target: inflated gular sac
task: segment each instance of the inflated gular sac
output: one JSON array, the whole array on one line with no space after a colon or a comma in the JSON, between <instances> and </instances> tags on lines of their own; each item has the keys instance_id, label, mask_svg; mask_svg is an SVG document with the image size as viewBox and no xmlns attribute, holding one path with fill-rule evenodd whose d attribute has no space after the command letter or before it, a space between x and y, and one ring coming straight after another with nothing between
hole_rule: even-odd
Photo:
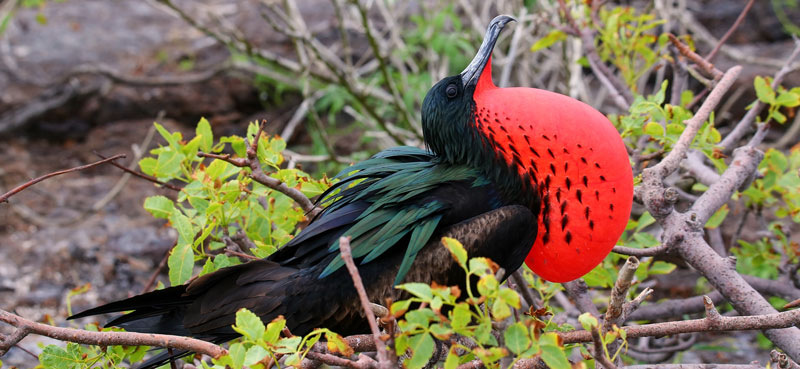
<instances>
[{"instance_id":1,"label":"inflated gular sac","mask_svg":"<svg viewBox=\"0 0 800 369\"><path fill-rule=\"evenodd\" d=\"M490 72L484 71L475 92L475 125L498 150L509 165L516 166L522 176L528 174L534 181L543 203L538 224L538 236L526 259L526 264L538 275L552 282L563 282L578 278L591 270L610 252L624 230L631 210L633 195L632 171L624 144L617 131L605 116L587 104L560 94L532 88L498 88L493 85Z\"/></svg>"}]
</instances>

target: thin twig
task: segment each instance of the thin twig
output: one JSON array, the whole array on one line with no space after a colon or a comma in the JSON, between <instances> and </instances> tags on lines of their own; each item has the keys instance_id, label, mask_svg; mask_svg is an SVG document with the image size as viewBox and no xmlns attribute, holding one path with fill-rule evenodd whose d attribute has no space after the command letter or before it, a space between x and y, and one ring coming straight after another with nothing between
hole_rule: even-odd
<instances>
[{"instance_id":1,"label":"thin twig","mask_svg":"<svg viewBox=\"0 0 800 369\"><path fill-rule=\"evenodd\" d=\"M179 192L181 191L181 188L165 182L161 181L154 177L128 168L124 166L112 161L110 164L126 172L138 177L160 185L171 190ZM106 157L102 155L95 151L94 154L101 158L106 159Z\"/></svg>"},{"instance_id":2,"label":"thin twig","mask_svg":"<svg viewBox=\"0 0 800 369\"><path fill-rule=\"evenodd\" d=\"M93 163L54 172L33 179L20 185L0 196L0 203L7 202L8 198L22 191L35 184L52 177L73 172L87 169L122 158L127 157L123 154L119 154Z\"/></svg>"},{"instance_id":3,"label":"thin twig","mask_svg":"<svg viewBox=\"0 0 800 369\"><path fill-rule=\"evenodd\" d=\"M592 355L602 368L609 369L615 369L617 368L605 354L605 351L603 347L603 341L598 330L593 328L591 331L591 340L593 344L593 350Z\"/></svg>"},{"instance_id":4,"label":"thin twig","mask_svg":"<svg viewBox=\"0 0 800 369\"><path fill-rule=\"evenodd\" d=\"M704 57L710 62L713 60L720 49L726 42L733 33L740 25L743 21L755 2L755 0L749 0L742 11L737 18L733 24L729 29L718 42L711 52Z\"/></svg>"},{"instance_id":5,"label":"thin twig","mask_svg":"<svg viewBox=\"0 0 800 369\"><path fill-rule=\"evenodd\" d=\"M677 48L680 53L689 59L709 75L713 76L715 80L721 77L724 74L711 63L693 51L686 45L682 42L674 35L668 34L669 39L673 45Z\"/></svg>"},{"instance_id":6,"label":"thin twig","mask_svg":"<svg viewBox=\"0 0 800 369\"><path fill-rule=\"evenodd\" d=\"M382 369L388 369L393 366L389 359L385 344L381 338L380 333L375 316L373 312L365 289L359 273L352 256L349 237L339 237L339 245L341 256L353 281L353 283L356 289L373 337L377 351L379 366Z\"/></svg>"}]
</instances>

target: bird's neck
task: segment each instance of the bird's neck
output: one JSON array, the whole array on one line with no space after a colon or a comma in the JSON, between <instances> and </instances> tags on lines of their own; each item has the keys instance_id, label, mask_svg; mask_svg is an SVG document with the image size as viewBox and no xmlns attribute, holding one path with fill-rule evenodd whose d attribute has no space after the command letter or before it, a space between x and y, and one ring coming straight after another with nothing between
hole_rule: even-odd
<instances>
[{"instance_id":1,"label":"bird's neck","mask_svg":"<svg viewBox=\"0 0 800 369\"><path fill-rule=\"evenodd\" d=\"M458 137L458 139L444 140L436 140L428 143L442 162L451 165L465 165L478 170L491 182L498 191L504 204L519 204L528 207L534 214L538 214L540 205L540 197L536 187L537 180L528 173L521 174L518 168L518 163L509 163L505 160L502 146L497 143L493 137L482 132L479 127L481 116L474 105L472 105L469 119L465 119L466 123L457 128L450 137Z\"/></svg>"}]
</instances>

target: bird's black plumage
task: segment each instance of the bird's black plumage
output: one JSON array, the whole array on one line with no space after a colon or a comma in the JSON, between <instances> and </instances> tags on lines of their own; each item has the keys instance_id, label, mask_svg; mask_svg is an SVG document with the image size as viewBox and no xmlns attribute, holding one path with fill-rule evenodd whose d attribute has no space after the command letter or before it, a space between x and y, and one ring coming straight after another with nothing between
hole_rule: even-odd
<instances>
[{"instance_id":1,"label":"bird's black plumage","mask_svg":"<svg viewBox=\"0 0 800 369\"><path fill-rule=\"evenodd\" d=\"M288 327L294 334L305 334L317 327L326 327L343 334L366 332L368 328L354 288L339 256L338 243L339 236L352 236L352 251L370 299L377 302L405 297L393 287L398 283L409 281L464 286L465 276L439 241L444 235L460 239L471 256L489 257L510 273L522 264L536 236L539 198L529 185L535 182L521 176L502 159L469 124L474 108L471 93L485 63L499 31L511 18L497 17L491 24L484 44L472 64L460 75L443 80L431 89L424 101L422 118L425 137L431 151L408 147L389 149L347 169L338 176L341 180L322 196L325 210L293 239L268 258L222 269L200 277L183 286L176 286L115 302L79 313L71 318L133 310L107 323L132 331L184 335L222 343L238 336L232 327L237 309L247 308L268 322L280 315L286 317ZM156 365L169 361L170 356L161 356L149 364Z\"/></svg>"}]
</instances>

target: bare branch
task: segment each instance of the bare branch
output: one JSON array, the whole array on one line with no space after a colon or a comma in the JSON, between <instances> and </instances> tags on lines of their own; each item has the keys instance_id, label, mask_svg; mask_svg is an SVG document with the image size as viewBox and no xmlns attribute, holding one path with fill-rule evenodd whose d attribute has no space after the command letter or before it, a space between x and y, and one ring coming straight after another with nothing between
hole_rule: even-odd
<instances>
[{"instance_id":1,"label":"bare branch","mask_svg":"<svg viewBox=\"0 0 800 369\"><path fill-rule=\"evenodd\" d=\"M752 7L756 0L749 0L742 11L737 18L733 24L729 29L718 42L717 44L708 55L705 56L705 59L709 61L709 62L713 60L720 49L725 43L728 39L744 20L746 16Z\"/></svg>"},{"instance_id":2,"label":"bare branch","mask_svg":"<svg viewBox=\"0 0 800 369\"><path fill-rule=\"evenodd\" d=\"M741 316L734 317L720 316L716 318L709 318L649 324L645 325L621 327L626 331L628 339L637 337L670 335L686 333L712 331L716 332L746 330L766 330L792 327L800 322L800 310L794 310L783 312L763 315ZM592 342L591 332L583 330L559 333L564 343Z\"/></svg>"},{"instance_id":3,"label":"bare branch","mask_svg":"<svg viewBox=\"0 0 800 369\"><path fill-rule=\"evenodd\" d=\"M605 350L603 348L603 342L599 332L597 329L591 329L591 340L593 344L593 349L592 355L596 361L600 364L600 367L607 369L615 369L617 368L605 354Z\"/></svg>"},{"instance_id":4,"label":"bare branch","mask_svg":"<svg viewBox=\"0 0 800 369\"><path fill-rule=\"evenodd\" d=\"M62 328L34 322L0 309L0 320L17 328L16 333L0 342L0 356L26 335L32 333L49 337L58 340L83 344L108 346L113 345L136 346L149 346L187 350L218 358L228 353L225 349L215 344L205 341L187 337L158 334L149 334L129 332L95 332L69 328Z\"/></svg>"},{"instance_id":5,"label":"bare branch","mask_svg":"<svg viewBox=\"0 0 800 369\"><path fill-rule=\"evenodd\" d=\"M642 257L648 257L661 255L667 252L670 248L665 244L661 244L661 245L654 247L640 249L636 248L621 246L616 246L611 250L616 253L629 256Z\"/></svg>"},{"instance_id":6,"label":"bare branch","mask_svg":"<svg viewBox=\"0 0 800 369\"><path fill-rule=\"evenodd\" d=\"M619 318L623 316L623 307L627 294L639 265L639 261L636 257L632 256L626 260L626 262L619 271L617 280L611 292L609 306L605 314L602 329L603 333L610 331L613 325L622 323Z\"/></svg>"},{"instance_id":7,"label":"bare branch","mask_svg":"<svg viewBox=\"0 0 800 369\"><path fill-rule=\"evenodd\" d=\"M153 182L171 190L180 192L181 188L165 182L163 182L154 177L131 169L112 161L111 160L110 164L130 174L149 181ZM96 152L94 152L97 156L101 158L106 159L106 157Z\"/></svg>"},{"instance_id":8,"label":"bare branch","mask_svg":"<svg viewBox=\"0 0 800 369\"><path fill-rule=\"evenodd\" d=\"M722 77L723 73L707 60L697 54L684 44L675 36L671 34L668 34L669 39L673 45L677 48L679 52L693 62L705 72L716 80Z\"/></svg>"},{"instance_id":9,"label":"bare branch","mask_svg":"<svg viewBox=\"0 0 800 369\"><path fill-rule=\"evenodd\" d=\"M350 274L357 292L363 309L371 330L377 351L379 366L382 369L388 369L393 366L389 359L389 355L384 342L381 339L375 316L373 312L362 281L352 256L350 246L350 237L339 237L339 246L342 258L346 265L347 269Z\"/></svg>"},{"instance_id":10,"label":"bare branch","mask_svg":"<svg viewBox=\"0 0 800 369\"><path fill-rule=\"evenodd\" d=\"M122 158L127 157L123 154L119 154L93 163L54 172L35 178L16 187L2 195L0 195L0 203L7 202L10 197L22 191L35 184L52 177L73 172L87 169Z\"/></svg>"}]
</instances>

